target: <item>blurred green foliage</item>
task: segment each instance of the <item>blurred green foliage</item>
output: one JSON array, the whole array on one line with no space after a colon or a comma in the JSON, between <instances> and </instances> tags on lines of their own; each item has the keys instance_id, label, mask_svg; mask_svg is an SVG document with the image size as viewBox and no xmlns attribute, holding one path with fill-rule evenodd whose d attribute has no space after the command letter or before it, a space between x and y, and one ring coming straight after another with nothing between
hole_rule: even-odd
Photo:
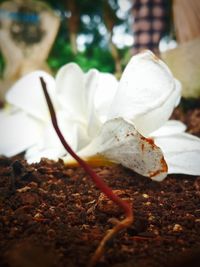
<instances>
[{"instance_id":1,"label":"blurred green foliage","mask_svg":"<svg viewBox=\"0 0 200 267\"><path fill-rule=\"evenodd\" d=\"M110 52L107 47L91 46L86 48L84 52L79 52L75 56L71 48L70 43L67 43L65 39L58 35L58 37L55 42L48 59L48 63L54 73L61 67L66 64L70 62L74 62L78 64L84 71L88 71L89 69L94 68L98 69L99 71L106 72L115 73L115 68L114 61ZM121 63L124 68L127 62L131 55L129 48L125 46L125 48L119 50L122 59L123 59Z\"/></svg>"},{"instance_id":2,"label":"blurred green foliage","mask_svg":"<svg viewBox=\"0 0 200 267\"><path fill-rule=\"evenodd\" d=\"M106 0L93 1L89 0L81 0L83 1L74 0L78 8L79 16L78 36L80 35L84 36L85 40L85 49L82 51L80 51L76 54L73 53L69 37L69 27L68 22L70 15L69 13L68 15L67 2L69 2L64 0L60 1L50 0L44 2L48 3L54 10L58 10L61 18L61 23L59 32L56 40L50 54L48 60L48 64L55 73L60 67L69 62L75 62L80 65L83 70L86 71L92 68L95 68L103 72L108 72L115 73L115 63L110 51L109 47L108 38L108 32L106 29L103 13L103 6ZM118 0L109 1L113 11L113 14L115 14L119 8L118 4ZM117 25L121 25L123 24L127 31L128 28L127 22L117 17L115 23ZM118 51L122 58L126 55L129 49L130 48L126 47ZM104 28L105 33L103 35L99 27Z\"/></svg>"},{"instance_id":3,"label":"blurred green foliage","mask_svg":"<svg viewBox=\"0 0 200 267\"><path fill-rule=\"evenodd\" d=\"M66 41L63 37L58 35L58 36L52 49L48 59L48 63L51 68L55 72L62 66L67 63L71 62L75 62L80 65L81 68L85 71L89 70L91 68L96 68L101 71L106 72L114 72L115 68L113 59L108 49L99 47L97 46L92 46L88 48L87 48L82 52L78 52L78 54L74 55L71 48L70 43Z\"/></svg>"},{"instance_id":4,"label":"blurred green foliage","mask_svg":"<svg viewBox=\"0 0 200 267\"><path fill-rule=\"evenodd\" d=\"M5 64L2 54L0 52L0 78L2 78L4 68Z\"/></svg>"}]
</instances>

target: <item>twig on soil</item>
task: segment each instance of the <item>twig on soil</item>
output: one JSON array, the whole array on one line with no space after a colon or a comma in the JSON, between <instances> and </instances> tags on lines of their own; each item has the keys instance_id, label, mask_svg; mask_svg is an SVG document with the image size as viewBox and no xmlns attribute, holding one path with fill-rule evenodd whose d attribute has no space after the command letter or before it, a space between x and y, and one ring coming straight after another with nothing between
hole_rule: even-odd
<instances>
[{"instance_id":1,"label":"twig on soil","mask_svg":"<svg viewBox=\"0 0 200 267\"><path fill-rule=\"evenodd\" d=\"M89 263L88 267L94 267L103 254L105 250L106 243L115 235L122 230L130 226L133 222L133 215L132 208L130 204L124 201L116 195L108 185L101 179L85 161L76 154L66 141L58 126L56 114L51 100L49 95L47 91L46 83L41 76L40 79L49 110L51 116L51 120L54 128L61 142L70 155L75 159L91 178L96 185L98 189L102 192L111 200L124 210L125 216L127 216L123 220L118 222L113 228L109 230L101 241Z\"/></svg>"}]
</instances>

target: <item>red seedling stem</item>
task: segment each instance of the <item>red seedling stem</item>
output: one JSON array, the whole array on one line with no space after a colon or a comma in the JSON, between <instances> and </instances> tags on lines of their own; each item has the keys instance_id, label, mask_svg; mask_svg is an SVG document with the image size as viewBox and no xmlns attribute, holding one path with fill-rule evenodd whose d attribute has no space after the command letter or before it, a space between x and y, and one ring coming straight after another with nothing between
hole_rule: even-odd
<instances>
[{"instance_id":1,"label":"red seedling stem","mask_svg":"<svg viewBox=\"0 0 200 267\"><path fill-rule=\"evenodd\" d=\"M130 204L124 201L115 194L114 193L110 187L102 180L84 160L77 155L69 145L65 139L58 125L56 114L51 100L49 95L47 91L46 83L42 77L40 77L40 79L43 91L46 99L50 114L52 123L57 134L62 144L69 154L75 159L91 178L99 190L102 192L111 200L124 210L126 217L123 221L120 222L112 229L110 231L103 239L98 247L96 252L91 261L90 266L94 266L103 253L104 247L106 242L115 234L122 229L126 228L127 227L132 223L133 219L133 215L132 208Z\"/></svg>"}]
</instances>

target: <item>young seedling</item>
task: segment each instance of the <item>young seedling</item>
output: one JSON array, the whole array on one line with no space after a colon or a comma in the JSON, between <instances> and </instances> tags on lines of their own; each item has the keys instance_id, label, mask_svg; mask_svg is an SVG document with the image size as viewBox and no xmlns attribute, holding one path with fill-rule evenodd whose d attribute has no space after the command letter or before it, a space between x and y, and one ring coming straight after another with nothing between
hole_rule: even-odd
<instances>
[{"instance_id":1,"label":"young seedling","mask_svg":"<svg viewBox=\"0 0 200 267\"><path fill-rule=\"evenodd\" d=\"M40 79L44 94L46 99L50 114L52 123L55 130L62 144L70 155L74 158L90 177L100 191L105 194L108 198L118 205L124 211L125 217L122 221L117 221L116 225L111 229L109 230L101 241L89 263L88 267L92 267L96 265L96 264L104 253L106 244L111 238L119 232L124 229L130 226L133 222L133 214L131 205L118 197L112 190L93 170L84 160L77 155L69 145L65 139L58 125L57 120L56 113L49 95L47 91L46 83L41 76Z\"/></svg>"}]
</instances>

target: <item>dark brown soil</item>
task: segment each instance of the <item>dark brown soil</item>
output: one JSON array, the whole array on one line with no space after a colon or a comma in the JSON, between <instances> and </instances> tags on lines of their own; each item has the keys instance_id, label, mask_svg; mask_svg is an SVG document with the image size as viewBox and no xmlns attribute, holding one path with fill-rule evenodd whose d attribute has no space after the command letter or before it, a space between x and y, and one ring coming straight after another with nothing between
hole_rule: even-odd
<instances>
[{"instance_id":1,"label":"dark brown soil","mask_svg":"<svg viewBox=\"0 0 200 267\"><path fill-rule=\"evenodd\" d=\"M71 267L86 266L93 253L107 230L112 227L112 218L122 219L123 214L114 204L106 199L95 187L81 168L70 168L64 165L62 161L56 163L45 159L38 164L29 165L24 161L22 155L14 158L0 158L0 267ZM95 168L96 172L124 199L132 203L135 219L131 228L117 235L107 246L106 254L96 266L129 267L172 267L200 266L200 177L196 177L184 175L170 175L162 183L154 182L147 178L142 177L120 166ZM184 114L178 109L174 114L174 118L180 118L188 124L190 132L200 136L200 109L195 109Z\"/></svg>"}]
</instances>

